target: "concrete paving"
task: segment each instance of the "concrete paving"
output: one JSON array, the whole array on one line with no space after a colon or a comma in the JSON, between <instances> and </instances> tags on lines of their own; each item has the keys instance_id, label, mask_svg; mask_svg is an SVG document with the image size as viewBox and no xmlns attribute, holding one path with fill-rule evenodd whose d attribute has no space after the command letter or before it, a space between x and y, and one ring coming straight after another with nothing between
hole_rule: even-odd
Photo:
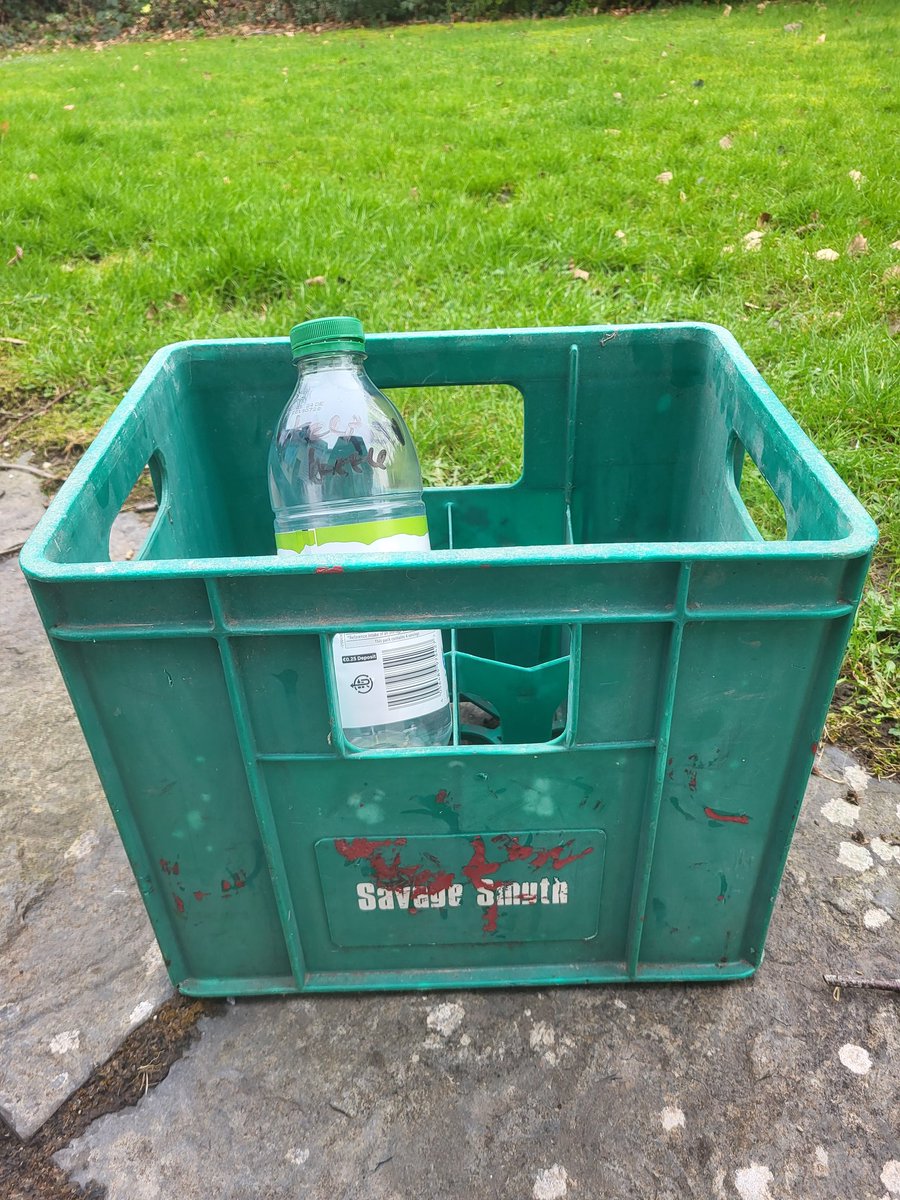
<instances>
[{"instance_id":1,"label":"concrete paving","mask_svg":"<svg viewBox=\"0 0 900 1200\"><path fill-rule=\"evenodd\" d=\"M137 1108L103 1118L55 1159L82 1185L94 1180L107 1188L108 1200L155 1200L164 1196L287 1199L296 1195L451 1200L472 1190L505 1200L556 1197L733 1200L833 1197L873 1200L899 1195L900 1031L896 998L886 993L845 991L837 1001L821 979L823 971L897 972L899 905L900 787L869 781L850 758L826 754L822 767L839 782L813 778L772 927L765 963L755 979L741 984L364 996L239 1002L202 1024L202 1038ZM862 802L847 803L848 776Z\"/></svg>"},{"instance_id":2,"label":"concrete paving","mask_svg":"<svg viewBox=\"0 0 900 1200\"><path fill-rule=\"evenodd\" d=\"M172 990L76 718L27 587L14 556L0 561L0 721L5 762L0 781L0 1112L21 1136L28 1136L113 1053L129 1030L156 1010ZM38 479L20 471L0 473L0 546L20 544L45 509Z\"/></svg>"},{"instance_id":3,"label":"concrete paving","mask_svg":"<svg viewBox=\"0 0 900 1200\"><path fill-rule=\"evenodd\" d=\"M886 992L846 990L836 999L820 978L825 971L896 975L900 941L900 785L871 780L850 756L828 749L809 789L774 917L765 962L754 980L737 984L344 996L237 1002L201 1024L201 1038L137 1106L98 1120L55 1159L80 1185L96 1180L110 1200L207 1200L287 1200L296 1197L452 1200L471 1191L498 1199L804 1200L808 1197L878 1200L900 1196L900 1033L897 998ZM22 1134L32 1131L59 1100L41 1098L56 1074L69 1073L68 1089L165 993L137 895L112 832L87 754L13 561L0 563L7 631L0 640L0 720L14 750L3 781L6 944L0 948L5 990L23 969L34 983L0 1002L0 1103ZM96 922L93 907L99 877L123 906L115 921Z\"/></svg>"}]
</instances>

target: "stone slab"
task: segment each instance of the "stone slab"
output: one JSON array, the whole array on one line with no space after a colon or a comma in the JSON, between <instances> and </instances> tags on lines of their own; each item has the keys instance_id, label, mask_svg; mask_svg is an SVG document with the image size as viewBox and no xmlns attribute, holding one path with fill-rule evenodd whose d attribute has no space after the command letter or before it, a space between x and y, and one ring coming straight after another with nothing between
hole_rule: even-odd
<instances>
[{"instance_id":1,"label":"stone slab","mask_svg":"<svg viewBox=\"0 0 900 1200\"><path fill-rule=\"evenodd\" d=\"M900 1195L900 1157L896 1121L900 1105L900 1037L895 996L846 990L837 1000L821 978L825 971L897 972L900 920L900 786L870 781L851 758L824 755L821 776L811 780L761 969L753 980L733 984L345 996L238 1002L202 1024L202 1038L137 1107L100 1119L56 1159L81 1184L97 1181L111 1200L160 1200L165 1196L287 1200L300 1196L382 1200L454 1200L471 1192L500 1200L602 1200L789 1200L810 1197L873 1200Z\"/></svg>"},{"instance_id":2,"label":"stone slab","mask_svg":"<svg viewBox=\"0 0 900 1200\"><path fill-rule=\"evenodd\" d=\"M30 1135L118 1046L127 1032L172 993L142 904L78 724L25 581L14 558L0 560L0 742L4 749L0 788L0 1112L22 1137ZM45 509L38 481L25 473L9 471L0 476L0 546L20 542Z\"/></svg>"}]
</instances>

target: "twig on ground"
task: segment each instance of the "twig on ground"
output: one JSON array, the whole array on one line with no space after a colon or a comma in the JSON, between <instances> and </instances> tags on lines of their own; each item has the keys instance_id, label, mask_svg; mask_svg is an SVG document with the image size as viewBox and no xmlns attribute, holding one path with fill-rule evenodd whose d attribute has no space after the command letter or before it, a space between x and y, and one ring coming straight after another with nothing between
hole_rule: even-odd
<instances>
[{"instance_id":1,"label":"twig on ground","mask_svg":"<svg viewBox=\"0 0 900 1200\"><path fill-rule=\"evenodd\" d=\"M331 1101L328 1101L329 1107L336 1112L350 1119L354 1119L355 1115L335 1102Z\"/></svg>"},{"instance_id":2,"label":"twig on ground","mask_svg":"<svg viewBox=\"0 0 900 1200\"><path fill-rule=\"evenodd\" d=\"M58 482L64 482L64 477L58 476L39 468L34 467L29 464L13 463L9 463L0 461L0 470L19 470L36 476L42 478Z\"/></svg>"},{"instance_id":3,"label":"twig on ground","mask_svg":"<svg viewBox=\"0 0 900 1200\"><path fill-rule=\"evenodd\" d=\"M847 780L837 778L828 774L816 765L814 763L812 770L812 774L825 779L836 784L842 785L846 785Z\"/></svg>"},{"instance_id":4,"label":"twig on ground","mask_svg":"<svg viewBox=\"0 0 900 1200\"><path fill-rule=\"evenodd\" d=\"M850 987L864 989L893 991L900 992L900 978L890 978L858 977L828 974L824 974L823 978L826 983L836 988Z\"/></svg>"},{"instance_id":5,"label":"twig on ground","mask_svg":"<svg viewBox=\"0 0 900 1200\"><path fill-rule=\"evenodd\" d=\"M75 388L68 388L54 395L49 402L39 409L24 414L0 432L0 441L6 439L16 429L23 424L47 412L55 405L72 394Z\"/></svg>"}]
</instances>

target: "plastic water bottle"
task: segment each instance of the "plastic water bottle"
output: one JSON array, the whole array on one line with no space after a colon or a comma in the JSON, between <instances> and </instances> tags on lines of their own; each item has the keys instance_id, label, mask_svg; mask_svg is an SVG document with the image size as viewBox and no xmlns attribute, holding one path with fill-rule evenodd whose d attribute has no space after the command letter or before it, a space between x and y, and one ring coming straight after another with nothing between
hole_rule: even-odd
<instances>
[{"instance_id":1,"label":"plastic water bottle","mask_svg":"<svg viewBox=\"0 0 900 1200\"><path fill-rule=\"evenodd\" d=\"M418 457L409 432L395 405L375 387L365 370L363 325L353 317L333 317L307 321L291 329L292 355L298 367L298 382L279 421L269 452L269 488L274 513L277 554L285 558L316 556L333 560L348 552L382 554L430 547ZM343 734L359 748L398 747L447 744L452 724L440 630L335 634L331 644Z\"/></svg>"}]
</instances>

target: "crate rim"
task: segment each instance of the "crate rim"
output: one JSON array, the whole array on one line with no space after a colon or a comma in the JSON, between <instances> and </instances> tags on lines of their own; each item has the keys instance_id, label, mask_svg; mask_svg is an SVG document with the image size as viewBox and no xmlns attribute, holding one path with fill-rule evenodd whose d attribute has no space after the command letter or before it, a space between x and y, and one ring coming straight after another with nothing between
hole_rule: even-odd
<instances>
[{"instance_id":1,"label":"crate rim","mask_svg":"<svg viewBox=\"0 0 900 1200\"><path fill-rule=\"evenodd\" d=\"M741 561L828 559L852 559L871 551L878 539L877 527L862 505L774 393L730 331L712 322L681 321L494 329L367 333L366 342L376 349L395 340L429 342L467 338L483 342L489 338L598 337L656 331L692 333L719 343L772 419L790 439L805 467L817 478L848 520L849 531L843 538L807 541L717 542L703 541L593 543L466 550L442 550L391 555L389 564L363 554L341 556L342 571L398 571L501 566L578 566L714 560ZM48 556L49 545L68 518L70 501L91 481L106 454L138 411L146 387L165 363L177 355L216 348L279 349L289 347L288 336L264 338L223 338L182 340L165 345L154 353L53 499L19 554L19 564L25 576L39 582L153 579L267 576L322 570L315 562L286 562L271 555L106 562L59 563ZM516 483L425 490L450 496L483 487L516 488Z\"/></svg>"}]
</instances>

